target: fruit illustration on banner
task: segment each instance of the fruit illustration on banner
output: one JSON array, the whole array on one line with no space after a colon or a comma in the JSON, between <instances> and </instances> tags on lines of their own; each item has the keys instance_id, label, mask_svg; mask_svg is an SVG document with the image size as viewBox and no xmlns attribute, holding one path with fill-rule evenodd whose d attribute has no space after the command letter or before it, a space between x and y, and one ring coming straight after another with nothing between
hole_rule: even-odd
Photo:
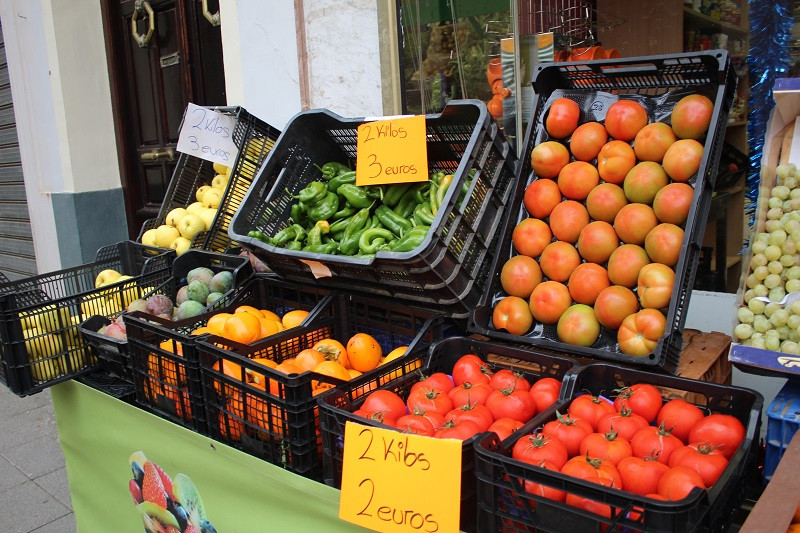
<instances>
[{"instance_id":1,"label":"fruit illustration on banner","mask_svg":"<svg viewBox=\"0 0 800 533\"><path fill-rule=\"evenodd\" d=\"M158 464L147 459L143 451L137 451L130 455L129 462L133 478L129 480L128 489L135 505L140 512L145 530L151 533L173 532L188 533L215 533L216 529L208 519L200 493L190 478L182 473L178 473L173 480Z\"/></svg>"}]
</instances>

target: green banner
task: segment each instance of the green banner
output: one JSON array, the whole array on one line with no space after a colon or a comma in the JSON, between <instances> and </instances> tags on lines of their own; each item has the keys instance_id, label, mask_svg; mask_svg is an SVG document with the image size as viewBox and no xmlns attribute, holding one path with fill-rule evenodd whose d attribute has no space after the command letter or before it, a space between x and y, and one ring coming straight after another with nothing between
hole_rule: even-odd
<instances>
[{"instance_id":1,"label":"green banner","mask_svg":"<svg viewBox=\"0 0 800 533\"><path fill-rule=\"evenodd\" d=\"M51 388L61 446L65 456L74 513L79 531L108 531L123 532L162 531L190 533L211 531L209 524L219 533L267 531L364 531L359 527L338 519L339 491L301 477L145 412L76 382L68 381ZM178 521L177 528L158 527L173 524Z\"/></svg>"}]
</instances>

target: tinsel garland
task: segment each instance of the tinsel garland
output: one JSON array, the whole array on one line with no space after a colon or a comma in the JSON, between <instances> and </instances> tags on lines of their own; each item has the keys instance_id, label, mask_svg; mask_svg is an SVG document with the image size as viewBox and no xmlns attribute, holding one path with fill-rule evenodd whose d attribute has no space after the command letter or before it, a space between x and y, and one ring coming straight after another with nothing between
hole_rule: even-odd
<instances>
[{"instance_id":1,"label":"tinsel garland","mask_svg":"<svg viewBox=\"0 0 800 533\"><path fill-rule=\"evenodd\" d=\"M772 91L775 80L786 76L790 64L789 53L789 42L793 25L792 4L791 0L750 0L749 6L750 38L750 49L747 60L750 84L748 123L747 127L750 165L746 181L746 196L751 202L746 209L750 225L754 223L754 218L760 178L760 170L768 119L775 104Z\"/></svg>"}]
</instances>

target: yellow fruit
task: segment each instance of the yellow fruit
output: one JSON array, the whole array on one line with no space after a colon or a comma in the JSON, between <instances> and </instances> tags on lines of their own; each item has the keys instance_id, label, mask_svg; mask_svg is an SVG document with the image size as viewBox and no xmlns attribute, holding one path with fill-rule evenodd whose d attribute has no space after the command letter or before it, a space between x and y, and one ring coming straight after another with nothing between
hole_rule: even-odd
<instances>
[{"instance_id":1,"label":"yellow fruit","mask_svg":"<svg viewBox=\"0 0 800 533\"><path fill-rule=\"evenodd\" d=\"M212 183L212 187L219 189L223 191L227 186L229 179L228 175L224 174L219 174L213 178Z\"/></svg>"},{"instance_id":2,"label":"yellow fruit","mask_svg":"<svg viewBox=\"0 0 800 533\"><path fill-rule=\"evenodd\" d=\"M43 332L49 332L62 330L72 324L72 316L68 309L63 307L59 308L54 303L43 308L41 312L36 317L36 326Z\"/></svg>"},{"instance_id":3,"label":"yellow fruit","mask_svg":"<svg viewBox=\"0 0 800 533\"><path fill-rule=\"evenodd\" d=\"M125 284L121 287L113 291L109 298L116 303L118 307L125 308L134 300L140 298L141 294L139 287L133 282ZM132 276L122 276L116 281L119 282L132 279Z\"/></svg>"},{"instance_id":4,"label":"yellow fruit","mask_svg":"<svg viewBox=\"0 0 800 533\"><path fill-rule=\"evenodd\" d=\"M181 235L178 229L172 226L162 225L156 228L156 246L163 248L169 248L173 241Z\"/></svg>"},{"instance_id":5,"label":"yellow fruit","mask_svg":"<svg viewBox=\"0 0 800 533\"><path fill-rule=\"evenodd\" d=\"M102 286L113 282L122 275L114 269L105 269L98 274L95 280L95 288L98 288Z\"/></svg>"},{"instance_id":6,"label":"yellow fruit","mask_svg":"<svg viewBox=\"0 0 800 533\"><path fill-rule=\"evenodd\" d=\"M201 209L203 209L203 205L201 201L199 200L195 202L186 207L186 212L188 213L192 213L197 214L197 212Z\"/></svg>"},{"instance_id":7,"label":"yellow fruit","mask_svg":"<svg viewBox=\"0 0 800 533\"><path fill-rule=\"evenodd\" d=\"M50 334L39 329L31 329L24 332L26 349L30 360L33 361L52 357L61 353L65 350L60 334Z\"/></svg>"},{"instance_id":8,"label":"yellow fruit","mask_svg":"<svg viewBox=\"0 0 800 533\"><path fill-rule=\"evenodd\" d=\"M28 312L24 312L19 314L21 321L21 326L23 330L30 329L38 327L37 316Z\"/></svg>"},{"instance_id":9,"label":"yellow fruit","mask_svg":"<svg viewBox=\"0 0 800 533\"><path fill-rule=\"evenodd\" d=\"M141 243L147 246L156 246L156 229L154 228L146 231L142 234Z\"/></svg>"},{"instance_id":10,"label":"yellow fruit","mask_svg":"<svg viewBox=\"0 0 800 533\"><path fill-rule=\"evenodd\" d=\"M288 312L282 317L281 322L288 330L301 324L304 319L308 316L309 312L302 310L293 310Z\"/></svg>"},{"instance_id":11,"label":"yellow fruit","mask_svg":"<svg viewBox=\"0 0 800 533\"><path fill-rule=\"evenodd\" d=\"M179 224L181 218L187 214L186 209L182 208L175 208L168 213L165 219L165 223L171 226L178 227L178 222Z\"/></svg>"},{"instance_id":12,"label":"yellow fruit","mask_svg":"<svg viewBox=\"0 0 800 533\"><path fill-rule=\"evenodd\" d=\"M229 167L217 162L213 162L213 167L214 171L218 174L226 174L230 171L230 167Z\"/></svg>"},{"instance_id":13,"label":"yellow fruit","mask_svg":"<svg viewBox=\"0 0 800 533\"><path fill-rule=\"evenodd\" d=\"M218 208L222 200L222 192L218 189L213 188L209 188L203 193L202 200L203 206L209 208Z\"/></svg>"},{"instance_id":14,"label":"yellow fruit","mask_svg":"<svg viewBox=\"0 0 800 533\"><path fill-rule=\"evenodd\" d=\"M202 185L197 189L195 193L195 197L198 202L202 202L203 196L205 192L212 188L208 185Z\"/></svg>"},{"instance_id":15,"label":"yellow fruit","mask_svg":"<svg viewBox=\"0 0 800 533\"><path fill-rule=\"evenodd\" d=\"M73 350L64 355L59 358L59 363L65 373L73 373L86 367L87 361L87 352L85 348L81 348L79 349Z\"/></svg>"},{"instance_id":16,"label":"yellow fruit","mask_svg":"<svg viewBox=\"0 0 800 533\"><path fill-rule=\"evenodd\" d=\"M180 236L171 243L169 247L176 251L176 257L181 255L190 249L192 241L182 236Z\"/></svg>"},{"instance_id":17,"label":"yellow fruit","mask_svg":"<svg viewBox=\"0 0 800 533\"><path fill-rule=\"evenodd\" d=\"M64 374L64 372L61 366L61 358L52 358L33 363L30 368L31 374L34 380L41 382L52 380Z\"/></svg>"}]
</instances>

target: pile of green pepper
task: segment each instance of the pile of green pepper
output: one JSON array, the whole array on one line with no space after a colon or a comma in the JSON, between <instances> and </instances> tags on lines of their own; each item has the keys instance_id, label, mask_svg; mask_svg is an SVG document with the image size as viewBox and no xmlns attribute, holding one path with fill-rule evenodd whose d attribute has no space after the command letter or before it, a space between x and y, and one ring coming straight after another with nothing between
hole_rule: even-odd
<instances>
[{"instance_id":1,"label":"pile of green pepper","mask_svg":"<svg viewBox=\"0 0 800 533\"><path fill-rule=\"evenodd\" d=\"M291 224L270 238L257 230L250 231L247 235L277 247L318 253L365 257L371 257L378 251L404 252L413 250L424 241L454 177L441 171L431 174L428 182L394 184L386 186L355 186L356 173L347 166L336 162L329 162L319 168L321 175L319 180L313 181L292 198L297 201L291 206Z\"/></svg>"}]
</instances>

